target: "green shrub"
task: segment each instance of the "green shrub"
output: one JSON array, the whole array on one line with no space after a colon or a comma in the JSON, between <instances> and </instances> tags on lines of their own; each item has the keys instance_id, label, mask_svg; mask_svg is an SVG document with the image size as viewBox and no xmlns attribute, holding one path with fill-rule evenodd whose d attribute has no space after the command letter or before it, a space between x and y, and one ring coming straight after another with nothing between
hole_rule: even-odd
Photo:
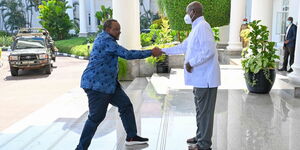
<instances>
[{"instance_id":1,"label":"green shrub","mask_svg":"<svg viewBox=\"0 0 300 150\"><path fill-rule=\"evenodd\" d=\"M156 64L156 63L165 61L166 55L164 54L158 57L155 57L151 56L145 59L146 62L150 64ZM162 49L163 48L167 48L172 47L175 45L173 44L161 44L159 45L154 45L144 48L147 49L151 49L155 47L158 47Z\"/></svg>"},{"instance_id":2,"label":"green shrub","mask_svg":"<svg viewBox=\"0 0 300 150\"><path fill-rule=\"evenodd\" d=\"M148 33L143 33L140 35L141 39L141 44L143 47L148 46L155 44L161 44L173 42L176 36L176 31L170 29L170 26L167 19L165 18L161 20L161 25L157 24L152 24L150 27L150 32Z\"/></svg>"},{"instance_id":3,"label":"green shrub","mask_svg":"<svg viewBox=\"0 0 300 150\"><path fill-rule=\"evenodd\" d=\"M9 33L5 31L0 31L0 36L11 36L10 33Z\"/></svg>"},{"instance_id":4,"label":"green shrub","mask_svg":"<svg viewBox=\"0 0 300 150\"><path fill-rule=\"evenodd\" d=\"M196 0L197 1L201 2L204 8L204 16L208 23L213 27L218 27L229 24L230 18L230 0ZM170 21L171 28L175 30L186 31L190 30L192 26L185 24L184 19L183 19L186 13L186 7L187 5L195 0L160 0L161 2L159 3L161 3L160 7L164 7L161 9L165 11L166 15Z\"/></svg>"},{"instance_id":5,"label":"green shrub","mask_svg":"<svg viewBox=\"0 0 300 150\"><path fill-rule=\"evenodd\" d=\"M118 79L125 78L127 74L127 60L119 57L118 60L118 66L119 70L118 75Z\"/></svg>"},{"instance_id":6,"label":"green shrub","mask_svg":"<svg viewBox=\"0 0 300 150\"><path fill-rule=\"evenodd\" d=\"M73 24L68 15L66 12L67 9L72 7L68 6L67 7L67 2L59 0L51 0L47 1L42 1L42 5L39 6L40 14L38 18L41 19L40 23L44 28L48 30L53 38L54 39L63 40L61 39L66 39L69 35L69 30L73 28Z\"/></svg>"},{"instance_id":7,"label":"green shrub","mask_svg":"<svg viewBox=\"0 0 300 150\"><path fill-rule=\"evenodd\" d=\"M214 32L214 37L215 41L220 41L219 34L219 27L214 27L213 29L212 27L213 34Z\"/></svg>"},{"instance_id":8,"label":"green shrub","mask_svg":"<svg viewBox=\"0 0 300 150\"><path fill-rule=\"evenodd\" d=\"M90 51L91 51L93 45L91 43L91 47L89 51L88 48L88 46L86 45L81 45L75 46L71 49L70 54L76 55L77 56L81 56L88 57L90 55Z\"/></svg>"},{"instance_id":9,"label":"green shrub","mask_svg":"<svg viewBox=\"0 0 300 150\"><path fill-rule=\"evenodd\" d=\"M82 37L79 38L75 37L77 38L73 38L66 40L60 40L55 42L56 47L58 48L59 52L66 53L70 53L71 50L74 46L83 45L86 40L86 38Z\"/></svg>"},{"instance_id":10,"label":"green shrub","mask_svg":"<svg viewBox=\"0 0 300 150\"><path fill-rule=\"evenodd\" d=\"M112 18L112 13L113 13L112 9L108 7L107 9L104 5L101 5L101 11L97 11L95 15L95 16L99 21L100 19L100 25L98 25L98 28L101 33L103 29L104 22L109 19Z\"/></svg>"},{"instance_id":11,"label":"green shrub","mask_svg":"<svg viewBox=\"0 0 300 150\"><path fill-rule=\"evenodd\" d=\"M0 47L5 46L11 46L13 42L13 38L10 36L0 36Z\"/></svg>"},{"instance_id":12,"label":"green shrub","mask_svg":"<svg viewBox=\"0 0 300 150\"><path fill-rule=\"evenodd\" d=\"M85 44L90 43L94 43L94 41L97 35L96 34L94 35L90 35L87 37L85 42L83 43Z\"/></svg>"}]
</instances>

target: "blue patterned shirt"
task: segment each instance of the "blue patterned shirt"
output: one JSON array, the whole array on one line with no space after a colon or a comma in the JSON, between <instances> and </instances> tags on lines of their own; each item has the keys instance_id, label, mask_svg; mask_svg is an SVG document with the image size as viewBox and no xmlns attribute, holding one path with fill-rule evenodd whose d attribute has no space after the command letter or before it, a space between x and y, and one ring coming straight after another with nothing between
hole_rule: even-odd
<instances>
[{"instance_id":1,"label":"blue patterned shirt","mask_svg":"<svg viewBox=\"0 0 300 150\"><path fill-rule=\"evenodd\" d=\"M139 50L128 50L118 44L114 38L105 31L98 35L94 42L93 48L90 55L89 62L86 69L84 71L81 80L81 88L94 90L97 91L108 94L114 94L117 84L118 70L118 57L120 57L128 60L133 59L142 59L148 57L152 55L152 50L146 50L145 51Z\"/></svg>"}]
</instances>

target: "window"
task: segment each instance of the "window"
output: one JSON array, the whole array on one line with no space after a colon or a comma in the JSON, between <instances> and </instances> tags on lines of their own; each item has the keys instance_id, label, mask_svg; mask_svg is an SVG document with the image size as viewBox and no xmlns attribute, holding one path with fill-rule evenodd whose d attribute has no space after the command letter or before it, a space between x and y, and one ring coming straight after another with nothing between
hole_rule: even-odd
<instances>
[{"instance_id":1,"label":"window","mask_svg":"<svg viewBox=\"0 0 300 150\"><path fill-rule=\"evenodd\" d=\"M280 35L280 42L283 42L284 41L284 37L286 30L286 21L288 17L289 5L289 0L282 0L281 11L279 11L277 12L276 21L277 19L276 26L276 34L279 35Z\"/></svg>"}]
</instances>

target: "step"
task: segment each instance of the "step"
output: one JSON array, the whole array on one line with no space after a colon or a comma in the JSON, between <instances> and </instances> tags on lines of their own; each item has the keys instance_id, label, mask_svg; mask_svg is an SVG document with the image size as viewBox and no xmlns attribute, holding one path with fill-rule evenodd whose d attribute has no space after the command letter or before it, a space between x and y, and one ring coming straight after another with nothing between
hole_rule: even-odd
<instances>
[{"instance_id":1,"label":"step","mask_svg":"<svg viewBox=\"0 0 300 150\"><path fill-rule=\"evenodd\" d=\"M93 150L94 149L99 149L100 146L102 150L103 149L120 149L120 147L124 146L125 136L125 132L122 125L121 121L118 115L117 108L112 107L108 112L103 122L99 126L91 144L89 149ZM51 149L55 150L55 149L59 150L62 146L66 149L74 149L78 143L80 135L82 131L83 126L87 118L87 115L83 115L81 119L71 128L71 131L64 135L64 137L59 140L55 145L52 145ZM133 81L132 81L125 91L131 100L134 106L135 111L138 111L142 103L142 94L149 81L145 78L137 78Z\"/></svg>"},{"instance_id":2,"label":"step","mask_svg":"<svg viewBox=\"0 0 300 150\"><path fill-rule=\"evenodd\" d=\"M184 80L185 82L184 77L184 70L179 68L172 68L170 72L169 83L169 90L176 90L187 89L191 89L194 87L190 86L186 86Z\"/></svg>"},{"instance_id":3,"label":"step","mask_svg":"<svg viewBox=\"0 0 300 150\"><path fill-rule=\"evenodd\" d=\"M159 74L155 73L151 76L150 82L151 80L151 85L152 83L154 90L157 92L155 93L162 94L166 95L169 89L169 82L168 75L163 74Z\"/></svg>"}]
</instances>

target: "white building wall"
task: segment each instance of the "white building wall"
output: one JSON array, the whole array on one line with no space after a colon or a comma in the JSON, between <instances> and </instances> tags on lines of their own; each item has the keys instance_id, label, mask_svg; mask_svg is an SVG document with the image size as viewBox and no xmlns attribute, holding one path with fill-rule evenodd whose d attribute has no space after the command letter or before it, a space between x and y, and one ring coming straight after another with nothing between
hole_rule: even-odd
<instances>
[{"instance_id":1,"label":"white building wall","mask_svg":"<svg viewBox=\"0 0 300 150\"><path fill-rule=\"evenodd\" d=\"M280 34L277 33L279 32L277 28L278 28L278 26L279 18L277 18L278 14L278 12L280 12L282 8L281 3L282 0L273 0L273 18L272 25L273 23L272 28L272 41L276 42L277 44L277 46L281 46L283 44L278 42L280 42Z\"/></svg>"},{"instance_id":2,"label":"white building wall","mask_svg":"<svg viewBox=\"0 0 300 150\"><path fill-rule=\"evenodd\" d=\"M112 0L100 0L102 1L96 0L95 5L95 10L96 12L101 10L101 6L104 5L107 9L108 7L112 9ZM98 23L98 21L95 22ZM98 24L97 25L98 27Z\"/></svg>"},{"instance_id":3,"label":"white building wall","mask_svg":"<svg viewBox=\"0 0 300 150\"><path fill-rule=\"evenodd\" d=\"M249 22L250 21L251 21L252 5L252 0L246 0L246 9L245 16Z\"/></svg>"},{"instance_id":4,"label":"white building wall","mask_svg":"<svg viewBox=\"0 0 300 150\"><path fill-rule=\"evenodd\" d=\"M98 12L100 9L101 5L105 5L103 6L108 7L112 8L112 0L99 0L101 1L97 0L96 1L95 5L96 7L95 8Z\"/></svg>"},{"instance_id":5,"label":"white building wall","mask_svg":"<svg viewBox=\"0 0 300 150\"><path fill-rule=\"evenodd\" d=\"M144 0L144 3L147 11L148 10L150 9L155 15L158 11L158 9L157 0ZM109 7L112 8L112 0L95 0L95 6L94 4L95 11L100 11L100 8L103 4L105 7ZM91 26L89 23L89 15L91 8L90 4L88 0L86 0L86 9L85 9L87 24L87 31L90 31ZM32 27L41 27L40 22L39 24L40 19L38 19L39 13L40 12L34 12L33 14ZM79 18L79 7L78 5L74 15L74 18ZM2 20L0 20L0 30L4 30L4 24ZM140 7L140 10L143 14L144 12L144 11L142 7ZM78 4L78 0L73 0L73 3L77 2ZM90 14L90 17L93 17L94 15L95 14ZM97 25L97 20L96 23Z\"/></svg>"},{"instance_id":6,"label":"white building wall","mask_svg":"<svg viewBox=\"0 0 300 150\"><path fill-rule=\"evenodd\" d=\"M251 14L251 21L256 20L261 20L261 24L264 25L266 25L270 31L270 34L269 39L272 40L272 29L273 11L273 0L252 0L252 4L251 9L252 9Z\"/></svg>"},{"instance_id":7,"label":"white building wall","mask_svg":"<svg viewBox=\"0 0 300 150\"><path fill-rule=\"evenodd\" d=\"M38 18L39 14L39 12L37 12L33 13L32 27L42 27L40 23L39 24L40 19Z\"/></svg>"},{"instance_id":8,"label":"white building wall","mask_svg":"<svg viewBox=\"0 0 300 150\"><path fill-rule=\"evenodd\" d=\"M297 25L299 21L297 20L298 18L299 7L300 1L298 0L290 0L289 5L290 9L289 10L289 16L293 17L295 25L296 23Z\"/></svg>"},{"instance_id":9,"label":"white building wall","mask_svg":"<svg viewBox=\"0 0 300 150\"><path fill-rule=\"evenodd\" d=\"M229 25L227 25L225 26L219 27L219 34L220 42L219 40L218 44L227 44L229 41Z\"/></svg>"}]
</instances>

